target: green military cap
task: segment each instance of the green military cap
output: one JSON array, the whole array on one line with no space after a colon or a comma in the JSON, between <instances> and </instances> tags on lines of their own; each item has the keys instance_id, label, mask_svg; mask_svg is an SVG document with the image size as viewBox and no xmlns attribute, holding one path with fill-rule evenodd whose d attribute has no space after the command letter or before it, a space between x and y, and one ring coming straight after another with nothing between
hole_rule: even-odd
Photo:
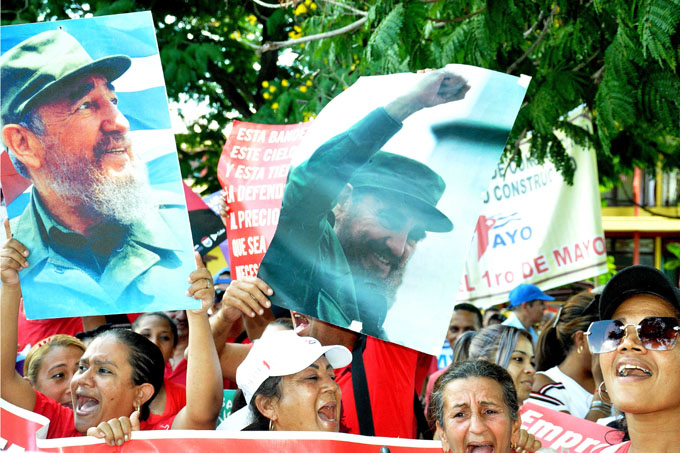
<instances>
[{"instance_id":1,"label":"green military cap","mask_svg":"<svg viewBox=\"0 0 680 453\"><path fill-rule=\"evenodd\" d=\"M378 151L371 159L353 174L349 182L355 188L363 187L381 190L398 196L412 207L415 211L425 222L425 230L435 232L447 232L453 230L453 225L450 219L436 207L446 187L445 183L441 177L426 165L415 160L399 155L382 151Z\"/></svg>"},{"instance_id":2,"label":"green military cap","mask_svg":"<svg viewBox=\"0 0 680 453\"><path fill-rule=\"evenodd\" d=\"M0 59L2 125L14 123L33 107L40 105L40 100L44 101L57 93L67 83L88 74L99 74L111 81L121 76L132 65L129 57L121 55L108 56L94 61L76 39L65 31L59 30L51 30L36 35L22 42L5 53Z\"/></svg>"}]
</instances>

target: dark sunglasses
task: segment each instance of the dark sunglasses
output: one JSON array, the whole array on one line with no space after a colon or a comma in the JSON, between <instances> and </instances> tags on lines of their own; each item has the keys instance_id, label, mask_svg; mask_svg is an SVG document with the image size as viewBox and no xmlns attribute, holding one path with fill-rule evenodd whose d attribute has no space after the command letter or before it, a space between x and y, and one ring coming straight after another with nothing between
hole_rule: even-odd
<instances>
[{"instance_id":1,"label":"dark sunglasses","mask_svg":"<svg viewBox=\"0 0 680 453\"><path fill-rule=\"evenodd\" d=\"M632 324L626 324L618 320L611 320L592 322L586 334L590 352L594 354L611 352L617 349L627 334L629 325L634 327L641 342L646 350L670 350L676 345L679 332L678 320L673 317L646 317L638 325Z\"/></svg>"}]
</instances>

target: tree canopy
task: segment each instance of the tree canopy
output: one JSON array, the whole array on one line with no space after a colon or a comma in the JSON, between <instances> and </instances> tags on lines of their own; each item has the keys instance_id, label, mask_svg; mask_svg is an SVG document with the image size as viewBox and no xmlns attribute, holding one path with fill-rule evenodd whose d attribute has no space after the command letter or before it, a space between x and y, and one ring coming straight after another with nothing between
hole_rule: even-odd
<instances>
[{"instance_id":1,"label":"tree canopy","mask_svg":"<svg viewBox=\"0 0 680 453\"><path fill-rule=\"evenodd\" d=\"M680 79L678 71L680 56L680 0L414 0L403 2L388 0L297 0L279 3L274 0L213 1L199 0L125 0L89 2L56 0L4 0L1 24L29 22L148 10L153 13L169 97L176 101L191 101L206 106L208 112L189 126L189 133L177 135L183 176L196 179L208 192L218 188L215 171L224 140L223 129L234 119L266 123L291 123L308 120L360 76L435 68L451 63L469 64L516 75L527 74L533 78L504 154L505 161L520 161L519 142L531 137L531 156L539 161L549 159L570 180L574 166L553 131L561 129L576 143L590 145L596 149L601 183L616 182L618 174L630 172L634 166L648 169L680 167ZM566 114L583 104L593 120L592 132L566 121Z\"/></svg>"}]
</instances>

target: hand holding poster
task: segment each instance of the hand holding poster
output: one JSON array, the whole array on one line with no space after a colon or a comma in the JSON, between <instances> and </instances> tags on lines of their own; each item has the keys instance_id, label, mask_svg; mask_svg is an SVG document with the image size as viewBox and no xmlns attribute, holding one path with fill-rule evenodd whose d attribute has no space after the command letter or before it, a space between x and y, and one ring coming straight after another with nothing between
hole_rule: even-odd
<instances>
[{"instance_id":1,"label":"hand holding poster","mask_svg":"<svg viewBox=\"0 0 680 453\"><path fill-rule=\"evenodd\" d=\"M299 143L306 133L310 123L304 123L289 125L268 125L235 121L232 130L223 150L218 166L218 178L224 189L225 198L229 209L229 219L227 223L231 272L235 279L257 276L260 263L273 237L279 220L281 203L292 156L297 151Z\"/></svg>"},{"instance_id":2,"label":"hand holding poster","mask_svg":"<svg viewBox=\"0 0 680 453\"><path fill-rule=\"evenodd\" d=\"M193 308L199 305L185 296L187 275L195 269L190 232L176 151L170 123L162 71L150 12L126 15L2 27L2 137L16 171L11 172L3 158L3 187L13 182L22 188L8 191L17 197L7 200L12 233L30 251L30 266L20 273L27 319Z\"/></svg>"},{"instance_id":3,"label":"hand holding poster","mask_svg":"<svg viewBox=\"0 0 680 453\"><path fill-rule=\"evenodd\" d=\"M440 348L455 299L458 281L481 204L481 195L500 155L524 95L529 80L463 65L453 65L427 74L401 74L363 78L331 102L316 119L294 159L298 164L291 172L285 192L278 229L259 270L259 276L275 290L271 302L330 323L433 354Z\"/></svg>"}]
</instances>

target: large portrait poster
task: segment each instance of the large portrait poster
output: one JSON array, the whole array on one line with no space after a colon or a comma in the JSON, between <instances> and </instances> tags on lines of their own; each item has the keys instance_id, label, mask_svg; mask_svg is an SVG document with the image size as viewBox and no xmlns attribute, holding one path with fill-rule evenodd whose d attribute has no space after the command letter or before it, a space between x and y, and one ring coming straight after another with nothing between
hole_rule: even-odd
<instances>
[{"instance_id":1,"label":"large portrait poster","mask_svg":"<svg viewBox=\"0 0 680 453\"><path fill-rule=\"evenodd\" d=\"M331 102L313 122L293 160L284 195L276 233L259 268L258 275L274 289L272 303L315 317L324 321L432 354L438 353L450 318L471 236L482 205L482 195L496 165L526 91L529 80L465 65L450 65L440 70L423 74L401 74L363 78Z\"/></svg>"},{"instance_id":2,"label":"large portrait poster","mask_svg":"<svg viewBox=\"0 0 680 453\"><path fill-rule=\"evenodd\" d=\"M150 12L123 15L2 27L1 45L2 95L2 139L10 159L3 158L2 185L5 190L12 234L29 249L29 267L20 272L26 315L30 319L196 308L200 303L185 296L187 276L195 267L191 234L174 139L171 129L163 74Z\"/></svg>"},{"instance_id":3,"label":"large portrait poster","mask_svg":"<svg viewBox=\"0 0 680 453\"><path fill-rule=\"evenodd\" d=\"M607 272L605 240L601 220L601 205L595 151L575 144L560 131L556 131L576 168L573 184L569 185L550 162L539 165L528 157L528 142L521 147L524 159L521 166L499 164L494 171L489 187L484 193L484 207L475 227L472 246L469 251L458 295L458 302L470 302L481 308L507 301L509 292L520 283L532 283L545 290L602 274ZM569 119L574 125L591 129L590 119L576 111Z\"/></svg>"}]
</instances>

